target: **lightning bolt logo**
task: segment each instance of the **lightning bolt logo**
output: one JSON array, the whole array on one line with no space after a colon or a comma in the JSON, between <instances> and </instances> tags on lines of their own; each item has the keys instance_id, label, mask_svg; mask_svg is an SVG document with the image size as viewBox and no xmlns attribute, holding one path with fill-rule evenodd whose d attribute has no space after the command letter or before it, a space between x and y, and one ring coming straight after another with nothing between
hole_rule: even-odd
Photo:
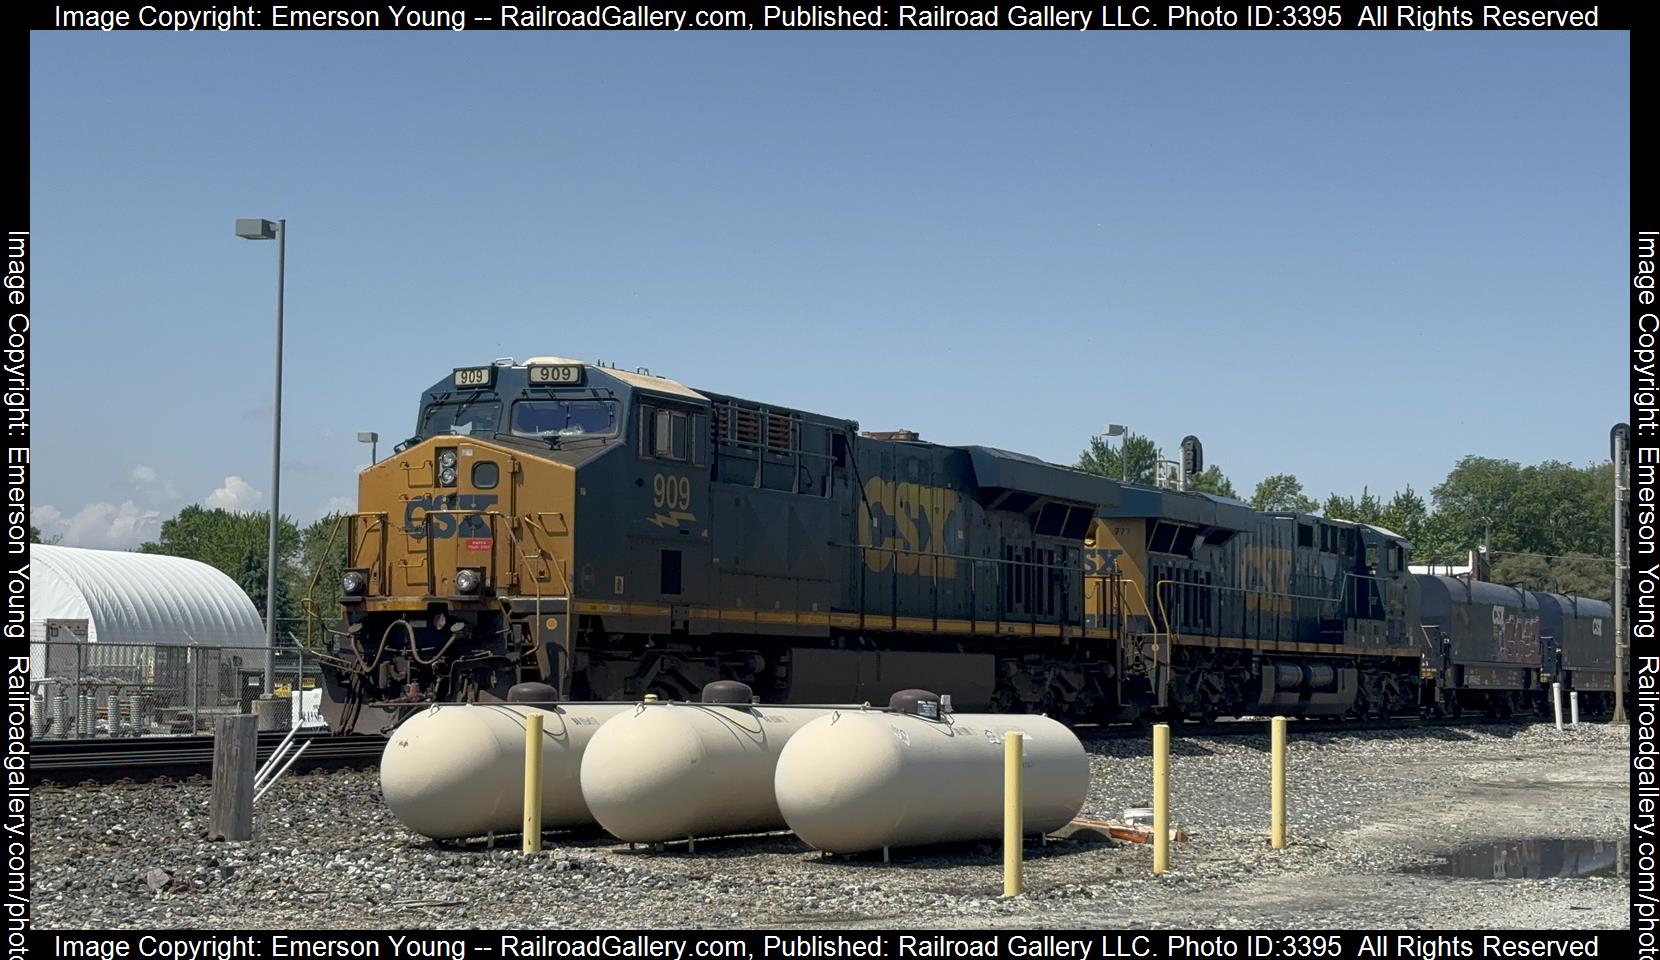
<instances>
[{"instance_id":1,"label":"lightning bolt logo","mask_svg":"<svg viewBox=\"0 0 1660 960\"><path fill-rule=\"evenodd\" d=\"M666 514L655 514L648 522L660 527L678 526L685 522L696 522L695 514L684 511L673 511Z\"/></svg>"}]
</instances>

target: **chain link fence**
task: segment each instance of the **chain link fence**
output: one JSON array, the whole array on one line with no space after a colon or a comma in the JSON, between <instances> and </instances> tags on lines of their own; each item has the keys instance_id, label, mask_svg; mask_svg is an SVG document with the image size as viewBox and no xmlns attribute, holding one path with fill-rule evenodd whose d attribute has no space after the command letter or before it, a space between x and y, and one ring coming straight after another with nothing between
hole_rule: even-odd
<instances>
[{"instance_id":1,"label":"chain link fence","mask_svg":"<svg viewBox=\"0 0 1660 960\"><path fill-rule=\"evenodd\" d=\"M59 629L30 645L31 735L42 740L211 734L217 717L249 712L264 690L267 648L206 643L142 644L88 642L71 629ZM322 727L320 663L287 638L274 650L273 695L290 700L290 718L295 726Z\"/></svg>"}]
</instances>

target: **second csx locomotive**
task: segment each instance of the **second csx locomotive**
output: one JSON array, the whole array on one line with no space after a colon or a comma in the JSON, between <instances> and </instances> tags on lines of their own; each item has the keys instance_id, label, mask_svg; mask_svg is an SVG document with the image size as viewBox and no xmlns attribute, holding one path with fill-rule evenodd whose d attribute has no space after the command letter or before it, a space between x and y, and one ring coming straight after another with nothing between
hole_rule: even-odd
<instances>
[{"instance_id":1,"label":"second csx locomotive","mask_svg":"<svg viewBox=\"0 0 1660 960\"><path fill-rule=\"evenodd\" d=\"M1463 705L1492 695L1466 683L1452 643L1455 623L1426 632L1404 540L1376 527L1302 515L1266 515L1221 498L1127 485L991 447L934 445L909 434L861 434L857 423L690 388L667 378L552 357L457 369L423 394L415 436L360 476L360 511L344 518L343 620L312 637L326 667L327 710L336 729L382 730L407 711L434 701L502 698L513 683L542 680L572 699L683 698L713 679L741 679L767 702L881 702L896 689L921 686L950 692L959 708L1046 712L1068 720L1122 721L1150 714L1201 717L1268 712L1338 715ZM1538 657L1519 677L1532 687L1542 679Z\"/></svg>"}]
</instances>

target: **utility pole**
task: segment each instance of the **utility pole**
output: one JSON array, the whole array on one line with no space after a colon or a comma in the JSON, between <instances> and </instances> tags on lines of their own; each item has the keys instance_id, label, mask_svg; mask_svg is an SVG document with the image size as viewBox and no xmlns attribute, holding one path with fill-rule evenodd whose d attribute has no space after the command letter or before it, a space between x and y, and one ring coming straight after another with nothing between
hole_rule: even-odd
<instances>
[{"instance_id":1,"label":"utility pole","mask_svg":"<svg viewBox=\"0 0 1660 960\"><path fill-rule=\"evenodd\" d=\"M1624 702L1626 644L1625 619L1626 556L1625 525L1626 506L1629 492L1626 464L1630 427L1623 422L1612 427L1610 436L1614 481L1614 502L1613 511L1615 571L1613 588L1614 642L1614 702L1611 724L1628 724Z\"/></svg>"}]
</instances>

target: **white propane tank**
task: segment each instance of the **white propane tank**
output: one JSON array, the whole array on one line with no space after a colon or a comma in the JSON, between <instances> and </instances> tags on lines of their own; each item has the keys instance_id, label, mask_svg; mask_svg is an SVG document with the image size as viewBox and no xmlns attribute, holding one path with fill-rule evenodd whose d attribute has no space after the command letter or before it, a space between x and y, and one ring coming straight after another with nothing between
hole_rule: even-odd
<instances>
[{"instance_id":1,"label":"white propane tank","mask_svg":"<svg viewBox=\"0 0 1660 960\"><path fill-rule=\"evenodd\" d=\"M834 853L852 853L894 847L999 838L1003 829L1003 733L1014 729L1024 732L1024 834L1041 834L1057 829L1076 817L1085 802L1091 772L1082 744L1071 730L1054 720L1034 715L940 713L938 699L922 691L900 691L888 710L839 710L810 723L792 738L777 763L774 793L789 828L812 847Z\"/></svg>"},{"instance_id":2,"label":"white propane tank","mask_svg":"<svg viewBox=\"0 0 1660 960\"><path fill-rule=\"evenodd\" d=\"M542 821L545 828L556 830L595 822L582 797L578 773L583 751L604 722L634 707L628 703L549 703L536 706L520 703L437 705L409 718L393 732L384 751L380 771L382 793L393 814L411 831L436 839L453 839L497 833L518 834L523 828L526 714L543 713Z\"/></svg>"},{"instance_id":3,"label":"white propane tank","mask_svg":"<svg viewBox=\"0 0 1660 960\"><path fill-rule=\"evenodd\" d=\"M786 743L796 731L831 712L826 708L752 705L730 702L642 702L611 720L594 735L581 761L581 791L598 824L622 841L647 843L783 829L785 824L773 794L774 766Z\"/></svg>"}]
</instances>

